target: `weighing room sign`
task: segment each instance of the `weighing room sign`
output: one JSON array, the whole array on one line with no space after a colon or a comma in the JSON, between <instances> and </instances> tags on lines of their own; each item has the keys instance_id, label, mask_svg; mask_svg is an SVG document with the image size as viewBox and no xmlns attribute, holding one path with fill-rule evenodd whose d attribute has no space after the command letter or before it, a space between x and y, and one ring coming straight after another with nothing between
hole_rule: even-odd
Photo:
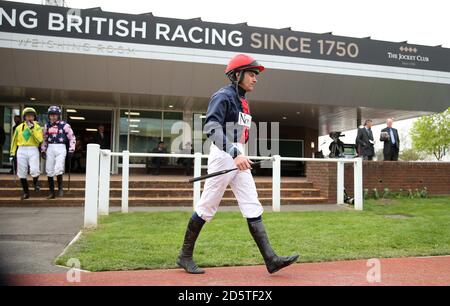
<instances>
[{"instance_id":1,"label":"weighing room sign","mask_svg":"<svg viewBox=\"0 0 450 306\"><path fill-rule=\"evenodd\" d=\"M242 24L235 25L205 22L198 19L185 20L156 17L150 13L137 15L104 12L98 8L84 10L1 1L0 6L0 33L12 33L37 35L41 37L61 37L88 40L93 43L84 43L84 48L103 42L109 42L158 46L166 46L219 51L244 52L267 55L379 65L450 72L450 49L444 48L415 45L346 37L332 35L331 33L317 34L293 31L289 29L273 29L253 27ZM45 44L46 49L62 47L49 39L19 42L19 44ZM123 52L134 52L124 46Z\"/></svg>"}]
</instances>

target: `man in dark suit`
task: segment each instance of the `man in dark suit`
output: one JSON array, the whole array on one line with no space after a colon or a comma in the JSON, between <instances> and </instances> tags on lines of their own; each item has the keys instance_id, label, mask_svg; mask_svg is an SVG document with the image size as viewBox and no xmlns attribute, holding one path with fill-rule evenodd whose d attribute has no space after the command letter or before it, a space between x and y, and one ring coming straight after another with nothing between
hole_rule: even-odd
<instances>
[{"instance_id":1,"label":"man in dark suit","mask_svg":"<svg viewBox=\"0 0 450 306\"><path fill-rule=\"evenodd\" d=\"M374 139L373 134L371 129L372 125L372 120L368 119L365 123L364 127L360 128L358 131L356 139L356 145L358 146L359 150L359 154L362 155L364 160L372 160L374 155L375 155L374 150Z\"/></svg>"},{"instance_id":2,"label":"man in dark suit","mask_svg":"<svg viewBox=\"0 0 450 306\"><path fill-rule=\"evenodd\" d=\"M399 153L400 143L399 137L397 129L392 127L393 119L388 118L386 122L387 127L381 130L380 141L384 141L384 145L383 152L385 161L397 161Z\"/></svg>"},{"instance_id":3,"label":"man in dark suit","mask_svg":"<svg viewBox=\"0 0 450 306\"><path fill-rule=\"evenodd\" d=\"M153 157L152 160L152 162L156 169L154 173L154 175L159 175L160 171L161 165L166 164L167 164L167 159L162 157ZM164 142L163 141L159 141L157 147L154 148L151 153L167 153Z\"/></svg>"},{"instance_id":4,"label":"man in dark suit","mask_svg":"<svg viewBox=\"0 0 450 306\"><path fill-rule=\"evenodd\" d=\"M99 125L97 128L98 132L94 135L93 139L93 143L99 144L101 149L110 149L110 140L109 135L106 134L104 125Z\"/></svg>"},{"instance_id":5,"label":"man in dark suit","mask_svg":"<svg viewBox=\"0 0 450 306\"><path fill-rule=\"evenodd\" d=\"M3 145L5 144L6 138L6 134L4 129L3 126L0 126L0 168L2 167L3 161Z\"/></svg>"}]
</instances>

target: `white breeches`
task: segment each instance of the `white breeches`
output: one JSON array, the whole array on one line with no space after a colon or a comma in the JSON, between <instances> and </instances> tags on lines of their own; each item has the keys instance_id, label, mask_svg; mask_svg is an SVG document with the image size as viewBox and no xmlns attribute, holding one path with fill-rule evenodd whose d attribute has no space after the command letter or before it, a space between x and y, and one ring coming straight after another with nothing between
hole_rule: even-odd
<instances>
[{"instance_id":1,"label":"white breeches","mask_svg":"<svg viewBox=\"0 0 450 306\"><path fill-rule=\"evenodd\" d=\"M30 146L19 146L17 150L17 176L21 179L26 179L28 174L28 169L30 169L30 174L33 178L40 176L40 155L38 147Z\"/></svg>"},{"instance_id":2,"label":"white breeches","mask_svg":"<svg viewBox=\"0 0 450 306\"><path fill-rule=\"evenodd\" d=\"M196 213L204 220L209 221L213 218L216 213L225 191L229 184L236 198L242 214L246 218L256 218L263 214L263 207L259 201L255 183L250 170L241 171L236 170L225 174L206 179L203 192L199 201L195 206ZM208 173L236 167L233 158L227 153L221 150L212 143L208 160ZM236 145L241 152L245 152L242 144L236 143Z\"/></svg>"},{"instance_id":3,"label":"white breeches","mask_svg":"<svg viewBox=\"0 0 450 306\"><path fill-rule=\"evenodd\" d=\"M66 144L49 144L46 153L46 172L48 177L52 177L64 174L65 166L65 162L67 151Z\"/></svg>"}]
</instances>

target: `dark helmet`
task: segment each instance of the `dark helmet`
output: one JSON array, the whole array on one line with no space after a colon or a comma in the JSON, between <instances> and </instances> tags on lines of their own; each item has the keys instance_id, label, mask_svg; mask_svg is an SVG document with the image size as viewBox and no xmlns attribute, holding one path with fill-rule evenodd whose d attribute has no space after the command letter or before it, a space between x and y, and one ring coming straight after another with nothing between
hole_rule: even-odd
<instances>
[{"instance_id":1,"label":"dark helmet","mask_svg":"<svg viewBox=\"0 0 450 306\"><path fill-rule=\"evenodd\" d=\"M61 109L57 106L50 106L48 109L48 115L53 114L61 115Z\"/></svg>"},{"instance_id":2,"label":"dark helmet","mask_svg":"<svg viewBox=\"0 0 450 306\"><path fill-rule=\"evenodd\" d=\"M252 71L257 74L258 74L264 70L264 66L260 65L255 59L250 56L243 54L238 54L232 58L229 62L226 68L225 73L232 82L239 82L242 80L237 80L236 73L240 71Z\"/></svg>"}]
</instances>

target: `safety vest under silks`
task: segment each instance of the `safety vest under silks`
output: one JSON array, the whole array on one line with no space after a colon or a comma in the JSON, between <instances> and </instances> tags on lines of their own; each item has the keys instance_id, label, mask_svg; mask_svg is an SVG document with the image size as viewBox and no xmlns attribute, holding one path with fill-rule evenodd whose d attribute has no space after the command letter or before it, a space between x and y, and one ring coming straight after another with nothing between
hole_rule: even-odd
<instances>
[{"instance_id":1,"label":"safety vest under silks","mask_svg":"<svg viewBox=\"0 0 450 306\"><path fill-rule=\"evenodd\" d=\"M231 84L223 87L213 94L209 102L206 117L204 129L209 139L220 149L228 153L234 158L241 153L237 147L233 143L239 142L244 144L248 141L249 129L251 122L251 118L248 103L245 97L245 91L240 87L238 87L238 93L235 85Z\"/></svg>"},{"instance_id":2,"label":"safety vest under silks","mask_svg":"<svg viewBox=\"0 0 450 306\"><path fill-rule=\"evenodd\" d=\"M30 129L25 121L16 127L11 143L10 156L16 156L17 147L22 146L30 146L39 147L43 140L43 132L38 122L34 121L34 126Z\"/></svg>"}]
</instances>

